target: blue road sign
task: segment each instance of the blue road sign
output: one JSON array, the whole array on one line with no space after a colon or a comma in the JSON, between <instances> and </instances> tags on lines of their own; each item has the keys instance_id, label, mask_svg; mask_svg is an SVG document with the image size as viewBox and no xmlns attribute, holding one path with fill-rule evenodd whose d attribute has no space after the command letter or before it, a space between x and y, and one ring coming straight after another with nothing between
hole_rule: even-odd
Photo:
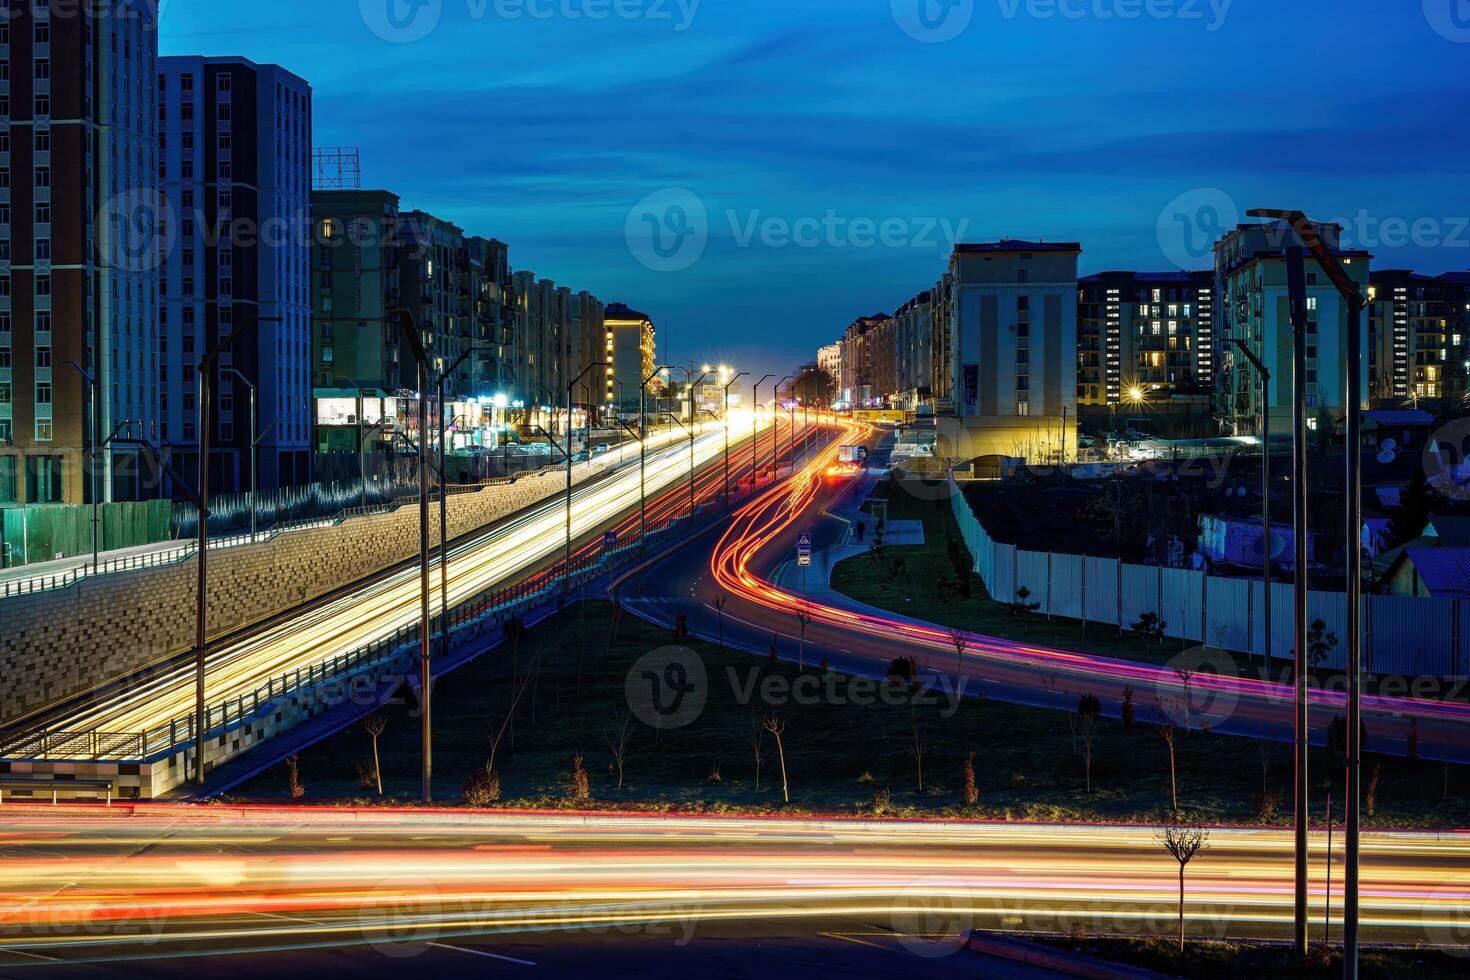
<instances>
[{"instance_id":1,"label":"blue road sign","mask_svg":"<svg viewBox=\"0 0 1470 980\"><path fill-rule=\"evenodd\" d=\"M616 547L618 543L618 534L614 531L607 531L604 535L603 542L604 548L610 549Z\"/></svg>"},{"instance_id":2,"label":"blue road sign","mask_svg":"<svg viewBox=\"0 0 1470 980\"><path fill-rule=\"evenodd\" d=\"M800 533L797 540L798 565L803 567L812 565L812 535L809 533Z\"/></svg>"}]
</instances>

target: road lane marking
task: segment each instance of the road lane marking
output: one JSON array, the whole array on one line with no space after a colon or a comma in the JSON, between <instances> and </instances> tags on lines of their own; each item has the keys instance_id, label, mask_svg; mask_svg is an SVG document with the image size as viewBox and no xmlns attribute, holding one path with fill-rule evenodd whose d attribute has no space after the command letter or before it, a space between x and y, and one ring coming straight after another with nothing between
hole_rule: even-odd
<instances>
[{"instance_id":1,"label":"road lane marking","mask_svg":"<svg viewBox=\"0 0 1470 980\"><path fill-rule=\"evenodd\" d=\"M482 950L478 950L436 942L429 942L427 946L495 959L526 966L536 966L535 962Z\"/></svg>"}]
</instances>

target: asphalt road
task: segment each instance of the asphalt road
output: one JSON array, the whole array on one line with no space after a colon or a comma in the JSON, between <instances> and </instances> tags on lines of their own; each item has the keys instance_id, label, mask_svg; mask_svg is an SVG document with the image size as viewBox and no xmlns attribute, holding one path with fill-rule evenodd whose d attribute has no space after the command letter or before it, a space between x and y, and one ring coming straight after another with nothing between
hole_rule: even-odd
<instances>
[{"instance_id":1,"label":"asphalt road","mask_svg":"<svg viewBox=\"0 0 1470 980\"><path fill-rule=\"evenodd\" d=\"M1238 676L1229 656L1196 648L1161 666L1053 649L978 634L953 631L859 603L829 590L823 554L851 544L856 510L885 470L885 456L876 448L868 472L854 479L825 477L826 461L818 459L799 485L771 492L741 509L728 527L711 530L690 542L690 546L636 571L619 582L616 593L625 607L649 621L671 628L682 612L692 632L709 641L722 637L727 646L765 656L775 640L780 658L812 665L824 660L840 674L883 677L896 657L911 658L937 692L981 693L998 701L1069 711L1084 692L1099 697L1104 715L1120 716L1124 686L1133 687L1137 718L1170 718L1177 725L1289 742L1294 731L1291 687ZM1470 763L1470 707L1460 704L1365 695L1363 701L1368 740L1376 753L1404 754L1411 720L1417 723L1420 757ZM1312 742L1325 745L1330 720L1345 713L1342 692L1313 690L1311 704ZM810 570L793 569L798 533L811 533L816 559ZM721 617L714 603L723 596L728 601ZM798 613L812 617L803 635ZM956 653L956 635L962 637L963 653Z\"/></svg>"},{"instance_id":2,"label":"asphalt road","mask_svg":"<svg viewBox=\"0 0 1470 980\"><path fill-rule=\"evenodd\" d=\"M52 808L35 804L0 808L0 974L72 967L183 977L179 958L217 957L216 966L266 975L359 969L370 974L417 973L443 963L459 970L549 967L570 972L616 961L636 972L726 976L819 969L824 960L845 974L939 976L972 956L961 947L972 928L1055 933L1170 934L1178 908L1177 868L1149 827L505 812L424 809L191 806L159 804ZM1363 906L1365 941L1470 946L1470 838L1458 834L1372 833L1364 839ZM1289 830L1216 828L1206 851L1188 868L1185 916L1190 935L1215 938L1285 938L1292 913ZM1320 916L1321 881L1313 881L1314 916Z\"/></svg>"}]
</instances>

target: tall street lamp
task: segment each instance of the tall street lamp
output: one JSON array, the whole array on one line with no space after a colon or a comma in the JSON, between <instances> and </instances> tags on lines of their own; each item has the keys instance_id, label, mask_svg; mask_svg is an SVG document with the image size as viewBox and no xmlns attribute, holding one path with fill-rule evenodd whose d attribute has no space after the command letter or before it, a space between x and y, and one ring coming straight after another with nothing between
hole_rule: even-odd
<instances>
[{"instance_id":1,"label":"tall street lamp","mask_svg":"<svg viewBox=\"0 0 1470 980\"><path fill-rule=\"evenodd\" d=\"M776 383L773 389L773 436L772 469L773 479L779 479L779 415L781 410L780 401L780 392L783 385L790 381L794 380L794 376L788 375ZM787 441L791 441L791 433L789 432Z\"/></svg>"},{"instance_id":2,"label":"tall street lamp","mask_svg":"<svg viewBox=\"0 0 1470 980\"><path fill-rule=\"evenodd\" d=\"M270 430L276 426L278 420L274 420L264 431L258 431L258 402L256 385L237 369L233 368L227 369L249 388L250 444L250 468L251 472L250 491L250 522L252 544L256 539L258 514L258 448Z\"/></svg>"},{"instance_id":3,"label":"tall street lamp","mask_svg":"<svg viewBox=\"0 0 1470 980\"><path fill-rule=\"evenodd\" d=\"M427 447L429 425L428 408L430 398L428 361L419 330L408 310L396 308L388 311L397 316L398 325L416 363L416 377L418 397L418 466L420 529L420 643L422 763L422 797L425 803L432 801L431 636L429 514L429 481Z\"/></svg>"},{"instance_id":4,"label":"tall street lamp","mask_svg":"<svg viewBox=\"0 0 1470 980\"><path fill-rule=\"evenodd\" d=\"M573 466L571 450L572 400L575 388L587 374L596 369L609 366L608 362L596 362L586 366L567 386L566 401L566 408L568 424L567 443L567 458L565 504L566 512L565 561L565 594L570 596L572 585L572 506ZM590 439L588 445L590 461Z\"/></svg>"},{"instance_id":5,"label":"tall street lamp","mask_svg":"<svg viewBox=\"0 0 1470 980\"><path fill-rule=\"evenodd\" d=\"M1271 515L1270 498L1271 483L1270 414L1271 374L1267 367L1241 338L1231 338L1231 342L1260 376L1262 396L1261 411L1262 469L1263 561L1263 628L1266 675L1271 676L1272 660L1272 621L1271 617L1272 597Z\"/></svg>"},{"instance_id":6,"label":"tall street lamp","mask_svg":"<svg viewBox=\"0 0 1470 980\"><path fill-rule=\"evenodd\" d=\"M246 330L265 322L282 323L281 317L251 317L244 319L203 355L197 368L198 404L198 429L197 502L198 518L195 657L196 665L196 741L195 782L202 786L205 780L205 747L207 712L205 701L207 638L207 557L209 482L209 447L212 421L211 416L212 381L219 357Z\"/></svg>"},{"instance_id":7,"label":"tall street lamp","mask_svg":"<svg viewBox=\"0 0 1470 980\"><path fill-rule=\"evenodd\" d=\"M753 384L752 389L752 488L754 489L759 480L758 435L758 412L759 408L758 395L758 389L762 384L771 379L775 375L767 374Z\"/></svg>"},{"instance_id":8,"label":"tall street lamp","mask_svg":"<svg viewBox=\"0 0 1470 980\"><path fill-rule=\"evenodd\" d=\"M89 412L90 416L88 457L91 469L90 479L92 502L92 550L93 554L92 569L94 574L98 572L100 561L100 503L101 489L98 483L98 460L101 449L99 386L93 377L75 360L70 360L70 364L79 374L89 389Z\"/></svg>"},{"instance_id":9,"label":"tall street lamp","mask_svg":"<svg viewBox=\"0 0 1470 980\"><path fill-rule=\"evenodd\" d=\"M748 372L741 372L734 375L724 387L724 400L723 411L725 431L724 486L724 504L727 512L730 504L730 425L729 414L730 388L734 385L743 377L748 376Z\"/></svg>"},{"instance_id":10,"label":"tall street lamp","mask_svg":"<svg viewBox=\"0 0 1470 980\"><path fill-rule=\"evenodd\" d=\"M449 543L447 535L446 437L446 414L444 410L445 388L447 381L466 360L475 353L486 352L490 348L471 346L464 351L446 369L438 373L436 380L436 391L438 443L439 551L439 562L441 585L440 624L440 656L447 660L449 641L448 592L448 577Z\"/></svg>"},{"instance_id":11,"label":"tall street lamp","mask_svg":"<svg viewBox=\"0 0 1470 980\"><path fill-rule=\"evenodd\" d=\"M681 431L687 431L689 435L691 448L690 461L689 492L691 511L691 523L695 512L695 476L693 446L694 440L694 432L692 428L686 429L685 425L671 412L666 412L666 416L673 425L678 425Z\"/></svg>"},{"instance_id":12,"label":"tall street lamp","mask_svg":"<svg viewBox=\"0 0 1470 980\"><path fill-rule=\"evenodd\" d=\"M698 378L691 382L688 389L689 405L689 426L688 430L690 458L690 488L691 522L696 512L694 478L695 456L695 439L697 427L696 394L698 387L712 373L710 368L706 365Z\"/></svg>"},{"instance_id":13,"label":"tall street lamp","mask_svg":"<svg viewBox=\"0 0 1470 980\"><path fill-rule=\"evenodd\" d=\"M647 451L647 413L646 404L647 386L659 375L666 374L669 369L667 365L661 365L644 379L640 385L640 402L639 431L640 453L640 555L646 556L646 473Z\"/></svg>"},{"instance_id":14,"label":"tall street lamp","mask_svg":"<svg viewBox=\"0 0 1470 980\"><path fill-rule=\"evenodd\" d=\"M1362 319L1367 302L1358 284L1320 235L1319 226L1297 210L1250 213L1285 221L1343 298L1347 308L1348 334L1344 360L1345 384L1346 603L1347 607L1346 648L1349 687L1347 700L1346 853L1344 900L1344 977L1354 980L1358 976L1362 721L1361 715L1362 659L1361 560L1361 517Z\"/></svg>"}]
</instances>

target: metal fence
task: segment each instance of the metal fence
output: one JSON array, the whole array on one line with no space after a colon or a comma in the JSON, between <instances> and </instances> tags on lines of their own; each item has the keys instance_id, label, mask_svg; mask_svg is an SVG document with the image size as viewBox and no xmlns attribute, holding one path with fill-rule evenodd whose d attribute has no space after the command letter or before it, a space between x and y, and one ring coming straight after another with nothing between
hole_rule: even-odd
<instances>
[{"instance_id":1,"label":"metal fence","mask_svg":"<svg viewBox=\"0 0 1470 980\"><path fill-rule=\"evenodd\" d=\"M973 567L994 600L1012 603L1021 589L1029 589L1028 602L1041 604L1038 613L1130 630L1146 611L1162 619L1166 636L1255 656L1265 656L1267 646L1264 631L1264 583L1257 579L1224 578L1193 570L1129 564L1115 559L1061 553L1028 551L992 540L973 512L958 484L950 477L951 505L963 538L973 558ZM1380 674L1461 678L1470 670L1470 601L1368 594L1362 604L1365 670ZM1293 648L1292 583L1274 582L1271 591L1272 657L1289 657ZM1345 594L1311 590L1308 599L1309 622L1321 620L1330 634L1344 636L1347 613ZM1346 653L1340 643L1330 651L1322 667L1337 670L1346 669Z\"/></svg>"}]
</instances>

